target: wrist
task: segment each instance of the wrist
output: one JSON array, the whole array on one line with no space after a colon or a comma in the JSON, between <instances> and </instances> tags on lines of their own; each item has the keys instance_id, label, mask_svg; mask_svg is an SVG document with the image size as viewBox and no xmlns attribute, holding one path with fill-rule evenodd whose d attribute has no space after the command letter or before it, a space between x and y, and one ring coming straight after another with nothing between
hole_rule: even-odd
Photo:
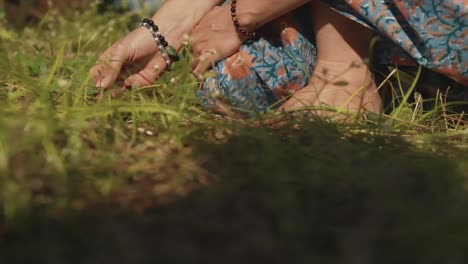
<instances>
[{"instance_id":1,"label":"wrist","mask_svg":"<svg viewBox=\"0 0 468 264\"><path fill-rule=\"evenodd\" d=\"M171 45L170 45L165 36L162 35L157 24L155 24L153 20L146 18L142 20L141 25L150 31L153 38L157 47L158 47L159 51L166 62L169 70L171 67L172 62L177 62L180 58L178 54L176 49Z\"/></svg>"},{"instance_id":2,"label":"wrist","mask_svg":"<svg viewBox=\"0 0 468 264\"><path fill-rule=\"evenodd\" d=\"M292 11L301 6L311 1L309 0L287 0L289 1L281 0L257 0L249 2L245 0L237 0L237 15L240 26L246 30L251 32L255 31L266 24L279 17L287 13Z\"/></svg>"},{"instance_id":3,"label":"wrist","mask_svg":"<svg viewBox=\"0 0 468 264\"><path fill-rule=\"evenodd\" d=\"M173 41L173 46L178 49L182 44L186 35L190 33L194 27L198 24L205 14L209 12L213 7L221 3L221 0L166 0L162 7L159 10L152 18L160 28L162 34L167 36L169 41Z\"/></svg>"},{"instance_id":4,"label":"wrist","mask_svg":"<svg viewBox=\"0 0 468 264\"><path fill-rule=\"evenodd\" d=\"M242 28L249 32L253 32L255 31L263 25L258 24L258 19L255 18L260 14L253 9L244 3L243 2L245 1L237 1L236 9L236 13L237 17L239 23Z\"/></svg>"},{"instance_id":5,"label":"wrist","mask_svg":"<svg viewBox=\"0 0 468 264\"><path fill-rule=\"evenodd\" d=\"M152 19L154 20L155 24L157 24L161 33L167 40L170 44L172 46L178 50L180 49L184 41L185 36L190 33L192 27L190 21L181 21L181 23L176 25L173 23L164 23L169 20L161 18L154 16Z\"/></svg>"}]
</instances>

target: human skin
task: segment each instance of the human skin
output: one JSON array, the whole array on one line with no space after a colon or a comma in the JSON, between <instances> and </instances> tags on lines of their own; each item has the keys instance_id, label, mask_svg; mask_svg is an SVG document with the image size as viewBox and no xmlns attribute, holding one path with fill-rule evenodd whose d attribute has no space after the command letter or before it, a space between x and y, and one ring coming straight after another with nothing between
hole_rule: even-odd
<instances>
[{"instance_id":1,"label":"human skin","mask_svg":"<svg viewBox=\"0 0 468 264\"><path fill-rule=\"evenodd\" d=\"M240 25L248 31L254 31L264 25L273 20L298 8L309 2L315 2L319 0L257 0L253 1L237 0L237 6L236 11L239 21Z\"/></svg>"},{"instance_id":2,"label":"human skin","mask_svg":"<svg viewBox=\"0 0 468 264\"><path fill-rule=\"evenodd\" d=\"M330 106L344 112L357 112L362 110L374 112L381 111L382 103L371 73L364 60L368 57L368 50L372 35L372 31L332 10L320 1L311 1L310 8L311 15L310 26L314 29L318 54L317 62L314 73L309 84L284 103L281 109L288 110L295 110L309 106ZM222 7L209 13L192 32L194 54L198 57L193 66L196 74L201 77L203 73L216 62L233 54L241 43L244 36L236 31L229 17L230 7ZM244 1L238 1L237 12L240 24L246 29L251 32L273 19L286 13L309 1L257 0L254 5L246 5ZM314 111L318 114L323 115L325 111ZM261 12L262 9L270 12Z\"/></svg>"},{"instance_id":3,"label":"human skin","mask_svg":"<svg viewBox=\"0 0 468 264\"><path fill-rule=\"evenodd\" d=\"M283 105L282 109L293 110L312 105L327 105L355 111L362 109L377 112L381 110L381 101L371 74L364 61L367 56L367 52L372 32L332 11L328 6L318 1L311 1L311 26L315 30L318 52L318 60L315 73L309 85L297 93ZM173 0L167 2L153 18L157 22L166 38L174 47L179 48L183 40L183 35L191 31L194 52L197 59L194 64L194 72L199 76L214 63L233 54L246 38L234 28L230 15L230 6L215 7L220 1L197 0L197 2L190 0L190 4L195 4L195 8L181 13L188 0ZM122 66L126 63L142 63L141 69L124 80L125 87L151 85L163 71L165 63L159 54L152 38L144 27L134 31L115 44L102 55L100 61L108 61L108 63L99 63L92 71L97 86L105 89L113 83L121 73ZM257 0L248 5L243 1L238 1L237 14L240 24L249 31L253 31L272 20L308 2L308 0ZM155 70L154 65L160 66Z\"/></svg>"},{"instance_id":4,"label":"human skin","mask_svg":"<svg viewBox=\"0 0 468 264\"><path fill-rule=\"evenodd\" d=\"M91 74L95 82L96 87L106 90L119 79L123 81L123 89L137 85L142 86L150 85L163 73L167 66L163 58L159 53L152 36L146 28L140 27L127 35L118 41L104 52L99 58L97 63L91 70ZM221 0L167 0L156 14L152 18L159 27L162 34L173 48L179 49L184 41L184 36L188 34L202 18L208 12L221 2Z\"/></svg>"},{"instance_id":5,"label":"human skin","mask_svg":"<svg viewBox=\"0 0 468 264\"><path fill-rule=\"evenodd\" d=\"M237 33L232 23L229 5L222 7L216 8L223 0L168 0L152 18L159 27L162 34L173 47L179 50L184 40L184 36L192 31L194 51L197 58L202 52L216 50L216 60L206 60L215 62L228 57L237 50L245 39L245 37ZM150 85L163 73L166 68L165 62L159 53L151 35L145 28L139 28L130 33L105 51L100 57L96 66L92 68L91 73L96 83L96 87L100 87L104 90L108 88L118 80L123 80L123 90L135 86L145 86ZM309 0L257 0L251 2L247 5L238 3L238 16L241 23L251 23L256 26L261 26L309 1ZM223 48L211 45L215 43L223 46ZM261 14L253 20L252 15ZM245 24L250 28L251 24Z\"/></svg>"},{"instance_id":6,"label":"human skin","mask_svg":"<svg viewBox=\"0 0 468 264\"><path fill-rule=\"evenodd\" d=\"M328 6L319 1L314 1L311 5L311 23L314 29L318 53L314 73L308 85L294 94L291 98L282 105L281 109L288 110L295 110L310 106L328 106L343 113L364 111L371 112L380 112L382 108L382 102L372 75L365 61L368 56L370 42L373 34L371 30L339 14ZM326 111L316 109L315 113L319 115L327 115Z\"/></svg>"},{"instance_id":7,"label":"human skin","mask_svg":"<svg viewBox=\"0 0 468 264\"><path fill-rule=\"evenodd\" d=\"M234 26L231 16L231 5L224 6L215 8L206 15L194 29L191 33L192 47L193 55L197 58L192 66L194 71L195 75L200 76L215 63L234 54L248 37L238 32ZM309 2L309 0L291 0L287 1L281 0L257 0L249 2L241 1L237 1L236 12L237 16L242 27L248 31L252 32L269 22Z\"/></svg>"}]
</instances>

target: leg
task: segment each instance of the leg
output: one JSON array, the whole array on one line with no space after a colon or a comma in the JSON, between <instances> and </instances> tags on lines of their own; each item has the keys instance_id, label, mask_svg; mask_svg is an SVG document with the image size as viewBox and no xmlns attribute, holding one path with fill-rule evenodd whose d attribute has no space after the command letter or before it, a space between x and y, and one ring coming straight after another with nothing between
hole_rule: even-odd
<instances>
[{"instance_id":1,"label":"leg","mask_svg":"<svg viewBox=\"0 0 468 264\"><path fill-rule=\"evenodd\" d=\"M314 73L308 86L298 92L283 105L283 109L292 110L311 105L326 105L346 111L358 111L363 110L377 112L381 111L382 103L372 76L364 60L367 56L372 33L369 29L339 14L320 1L312 1L313 17L312 22L315 34L318 53L318 58Z\"/></svg>"}]
</instances>

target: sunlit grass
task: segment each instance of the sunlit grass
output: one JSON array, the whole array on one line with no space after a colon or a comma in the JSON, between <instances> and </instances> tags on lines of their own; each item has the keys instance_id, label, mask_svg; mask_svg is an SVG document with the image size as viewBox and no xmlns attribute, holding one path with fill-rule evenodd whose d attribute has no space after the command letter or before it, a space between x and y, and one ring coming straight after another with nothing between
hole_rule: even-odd
<instances>
[{"instance_id":1,"label":"sunlit grass","mask_svg":"<svg viewBox=\"0 0 468 264\"><path fill-rule=\"evenodd\" d=\"M463 112L453 112L450 106L463 103L446 103L443 93L434 98L423 98L417 93L413 93L420 75L410 76L394 69L385 81L394 80L401 85L392 89L402 91L403 97L395 96L393 110L386 114L365 114L334 120L303 113L271 113L263 116L247 117L240 115L223 116L214 114L201 107L198 97L199 82L190 73L190 53L186 52L181 62L152 86L136 88L117 98L106 97L98 103L95 97L97 93L89 74L100 52L137 25L140 15L129 13L98 13L90 11L65 18L52 14L36 25L28 27L21 31L12 31L2 19L0 30L0 201L0 223L16 224L35 216L56 217L106 203L141 211L185 197L207 186L222 186L204 201L193 208L225 203L229 193L246 192L273 213L286 237L299 233L308 226L300 220L302 199L317 199L315 206L338 206L340 199L358 202L360 193L376 199L371 208L391 213L406 211L391 200L386 200L385 195L405 201L411 197L414 186L398 175L419 175L417 179L439 197L434 198L442 209L445 192L458 197L466 197L458 192L466 189L468 138L466 118ZM386 192L387 183L395 188L404 187L401 193ZM323 189L326 195L339 194L337 199L315 195ZM402 238L411 233L404 229L397 229ZM257 197L255 192L249 193L249 188L261 189ZM422 107L430 103L436 106L429 110ZM417 222L410 222L407 227L416 228ZM411 210L420 206L415 200ZM404 82L410 90L403 90ZM414 219L422 219L423 213ZM460 198L459 204L467 200Z\"/></svg>"},{"instance_id":2,"label":"sunlit grass","mask_svg":"<svg viewBox=\"0 0 468 264\"><path fill-rule=\"evenodd\" d=\"M185 164L190 163L180 139L189 132L190 128L182 129L184 120L189 119L189 109L194 108L197 84L187 68L188 63L181 63L174 72L169 74L153 87L147 87L129 92L119 99L106 99L98 103L95 97L97 92L88 72L95 62L99 52L135 26L136 22L133 14L98 14L92 11L67 19L51 14L36 26L26 28L21 32L14 32L3 27L1 31L0 92L2 103L0 123L1 197L3 217L10 220L37 203L53 207L71 207L75 196L84 190L91 196L108 193L120 182L135 175L154 174L171 175L170 180L184 185L184 174L200 174L195 165L182 167L176 172L161 170L158 166L165 166L170 155L171 162ZM172 147L182 154L157 151L150 153L154 148L161 149ZM155 129L141 131L146 125ZM161 147L153 147L161 143Z\"/></svg>"},{"instance_id":3,"label":"sunlit grass","mask_svg":"<svg viewBox=\"0 0 468 264\"><path fill-rule=\"evenodd\" d=\"M174 71L168 73L153 86L136 88L117 99L108 97L99 103L94 97L99 91L93 85L89 72L100 52L121 36L133 29L138 22L138 16L132 13L110 13L98 14L93 10L67 18L51 14L38 24L20 31L9 30L7 26L0 30L1 44L0 78L2 105L1 111L0 154L0 168L2 172L2 203L4 218L11 219L35 203L38 196L41 203L51 204L55 207L71 206L82 183L98 194L107 194L127 178L139 174L166 174L164 170L154 169L154 159L149 152L141 151L151 145L168 144L180 151L184 150L184 140L195 130L222 125L225 121L213 119L213 115L200 107L197 97L198 82L190 73L190 57L188 53ZM465 119L462 113L447 113L448 104L442 98L428 99L438 102L433 110L422 110L423 99L419 97L414 103L410 98L420 76L409 76L395 69L386 79L396 78L400 87L396 87L403 95L389 115L372 115L351 117L337 123L337 127L356 127L361 131L377 133L399 133L417 138L428 137L433 133L450 132L466 140ZM179 164L195 162L185 173L203 174L192 157L185 155L172 157L170 153L163 153L161 159L170 159ZM258 121L248 120L239 126L247 126ZM409 89L402 91L402 82L410 84ZM262 118L281 118L276 113ZM117 168L127 162L129 167ZM137 163L135 153L141 153ZM171 173L169 178L178 179Z\"/></svg>"}]
</instances>

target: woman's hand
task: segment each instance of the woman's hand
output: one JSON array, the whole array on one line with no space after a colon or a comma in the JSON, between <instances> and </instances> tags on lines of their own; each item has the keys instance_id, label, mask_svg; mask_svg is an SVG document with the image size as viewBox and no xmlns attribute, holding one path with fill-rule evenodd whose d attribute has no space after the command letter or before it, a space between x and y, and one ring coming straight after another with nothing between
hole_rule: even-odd
<instances>
[{"instance_id":1,"label":"woman's hand","mask_svg":"<svg viewBox=\"0 0 468 264\"><path fill-rule=\"evenodd\" d=\"M96 83L96 86L105 90L111 86L116 80L120 80L124 82L124 86L128 88L134 85L138 85L142 86L150 84L156 80L160 73L165 67L165 62L161 55L157 51L157 47L151 34L146 28L142 27L132 32L117 42L103 53L100 57L96 65L92 68L91 73ZM159 65L160 69L156 70L153 66Z\"/></svg>"},{"instance_id":2,"label":"woman's hand","mask_svg":"<svg viewBox=\"0 0 468 264\"><path fill-rule=\"evenodd\" d=\"M196 76L200 76L217 62L230 56L237 52L246 37L239 34L234 27L231 16L230 5L226 5L221 7L216 7L208 13L194 29L191 34L193 52L196 59L192 65L193 71Z\"/></svg>"},{"instance_id":3,"label":"woman's hand","mask_svg":"<svg viewBox=\"0 0 468 264\"><path fill-rule=\"evenodd\" d=\"M100 57L98 63L91 69L91 74L96 83L96 87L99 87L105 90L118 80L123 82L122 88L128 88L134 86L142 86L151 85L161 74L167 67L167 66L159 51L151 34L148 29L142 27L135 30L120 40L104 52ZM153 19L160 29L162 34L172 47L179 49L184 41L184 35L188 34L202 18L205 14L222 1L218 0L167 0L157 13L153 17Z\"/></svg>"}]
</instances>

